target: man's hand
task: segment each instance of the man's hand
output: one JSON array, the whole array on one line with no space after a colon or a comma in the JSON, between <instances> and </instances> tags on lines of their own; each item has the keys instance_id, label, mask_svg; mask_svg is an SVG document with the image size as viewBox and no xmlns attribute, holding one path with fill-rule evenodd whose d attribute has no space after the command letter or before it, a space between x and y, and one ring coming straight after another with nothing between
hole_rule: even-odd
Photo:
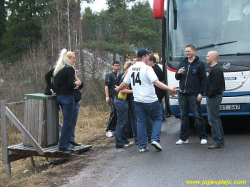
<instances>
[{"instance_id":1,"label":"man's hand","mask_svg":"<svg viewBox=\"0 0 250 187\"><path fill-rule=\"evenodd\" d=\"M175 87L174 86L170 92L170 95L173 96L179 91L180 91L180 89Z\"/></svg>"},{"instance_id":2,"label":"man's hand","mask_svg":"<svg viewBox=\"0 0 250 187\"><path fill-rule=\"evenodd\" d=\"M201 102L202 98L202 95L200 94L198 94L197 99L198 102Z\"/></svg>"},{"instance_id":3,"label":"man's hand","mask_svg":"<svg viewBox=\"0 0 250 187\"><path fill-rule=\"evenodd\" d=\"M119 86L115 85L115 91L117 92L121 91L119 89Z\"/></svg>"},{"instance_id":4,"label":"man's hand","mask_svg":"<svg viewBox=\"0 0 250 187\"><path fill-rule=\"evenodd\" d=\"M106 102L109 106L110 102L110 98L108 97L106 97Z\"/></svg>"},{"instance_id":5,"label":"man's hand","mask_svg":"<svg viewBox=\"0 0 250 187\"><path fill-rule=\"evenodd\" d=\"M185 67L183 67L178 70L178 74L184 74L185 72Z\"/></svg>"}]
</instances>

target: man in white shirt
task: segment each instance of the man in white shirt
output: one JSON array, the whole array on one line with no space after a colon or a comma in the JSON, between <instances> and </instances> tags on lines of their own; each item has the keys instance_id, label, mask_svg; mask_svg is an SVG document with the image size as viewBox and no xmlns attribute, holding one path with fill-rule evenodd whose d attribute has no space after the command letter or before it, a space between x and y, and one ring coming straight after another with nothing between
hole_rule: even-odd
<instances>
[{"instance_id":1,"label":"man in white shirt","mask_svg":"<svg viewBox=\"0 0 250 187\"><path fill-rule=\"evenodd\" d=\"M147 142L147 137L146 126L147 116L150 116L153 121L153 126L151 140L151 144L156 149L160 151L162 150L160 143L160 138L162 119L161 115L162 115L160 103L155 93L154 85L158 86L159 88L173 92L179 91L177 89L171 88L163 83L159 81L152 67L148 66L149 56L152 52L145 49L140 49L137 53L138 60L135 64L131 66L120 87L116 86L115 90L118 92L123 89L124 89L130 84L131 84L133 91L136 113L137 111L137 126L139 146L139 152L144 152L148 150L147 146L148 140Z\"/></svg>"}]
</instances>

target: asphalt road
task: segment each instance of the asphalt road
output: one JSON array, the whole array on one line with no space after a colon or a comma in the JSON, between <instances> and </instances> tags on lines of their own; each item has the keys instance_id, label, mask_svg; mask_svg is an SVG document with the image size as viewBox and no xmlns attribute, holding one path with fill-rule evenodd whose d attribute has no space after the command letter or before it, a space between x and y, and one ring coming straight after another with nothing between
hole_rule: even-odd
<instances>
[{"instance_id":1,"label":"asphalt road","mask_svg":"<svg viewBox=\"0 0 250 187\"><path fill-rule=\"evenodd\" d=\"M203 186L231 186L250 186L250 124L241 124L238 120L227 120L225 126L225 134L226 144L223 148L211 150L207 148L207 145L201 145L195 130L191 130L191 134L189 140L190 144L180 145L174 145L179 138L180 121L172 117L162 124L161 144L164 151L157 151L149 144L149 151L144 153L139 153L137 146L133 145L123 150L114 148L114 144L108 146L102 150L94 150L100 153L95 157L94 161L88 164L79 175L68 179L68 184L63 186L67 186L106 187L162 187ZM200 181L200 184L187 184L188 181ZM207 130L209 137L208 142L212 141L209 127ZM217 184L212 184L212 182L217 182ZM239 184L234 184L235 181ZM235 124L229 124L233 122ZM224 184L219 184L224 182Z\"/></svg>"}]
</instances>

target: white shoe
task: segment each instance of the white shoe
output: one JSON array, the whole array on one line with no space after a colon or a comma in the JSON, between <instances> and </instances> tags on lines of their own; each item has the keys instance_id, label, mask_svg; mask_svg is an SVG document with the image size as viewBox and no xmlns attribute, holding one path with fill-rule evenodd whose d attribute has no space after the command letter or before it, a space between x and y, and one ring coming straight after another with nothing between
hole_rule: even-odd
<instances>
[{"instance_id":1,"label":"white shoe","mask_svg":"<svg viewBox=\"0 0 250 187\"><path fill-rule=\"evenodd\" d=\"M134 144L132 140L131 142L128 142L130 143L123 145L126 147L128 147Z\"/></svg>"},{"instance_id":2,"label":"white shoe","mask_svg":"<svg viewBox=\"0 0 250 187\"><path fill-rule=\"evenodd\" d=\"M139 149L139 152L144 152L148 151L148 147L141 149Z\"/></svg>"},{"instance_id":3,"label":"white shoe","mask_svg":"<svg viewBox=\"0 0 250 187\"><path fill-rule=\"evenodd\" d=\"M106 135L108 138L113 137L114 133L110 130L106 132Z\"/></svg>"},{"instance_id":4,"label":"white shoe","mask_svg":"<svg viewBox=\"0 0 250 187\"><path fill-rule=\"evenodd\" d=\"M161 145L156 141L152 141L151 144L151 145L155 147L156 150L161 151L162 149Z\"/></svg>"},{"instance_id":5,"label":"white shoe","mask_svg":"<svg viewBox=\"0 0 250 187\"><path fill-rule=\"evenodd\" d=\"M207 144L207 140L205 139L201 139L201 144L203 145Z\"/></svg>"},{"instance_id":6,"label":"white shoe","mask_svg":"<svg viewBox=\"0 0 250 187\"><path fill-rule=\"evenodd\" d=\"M176 145L187 144L189 143L188 139L184 141L180 139L180 141L179 139L176 143Z\"/></svg>"}]
</instances>

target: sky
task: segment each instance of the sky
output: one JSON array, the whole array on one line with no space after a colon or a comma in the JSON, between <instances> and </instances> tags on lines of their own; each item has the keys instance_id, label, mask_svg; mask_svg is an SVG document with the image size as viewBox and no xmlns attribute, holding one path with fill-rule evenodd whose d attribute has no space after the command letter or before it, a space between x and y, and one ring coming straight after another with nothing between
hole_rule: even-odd
<instances>
[{"instance_id":1,"label":"sky","mask_svg":"<svg viewBox=\"0 0 250 187\"><path fill-rule=\"evenodd\" d=\"M85 8L85 7L89 7L93 10L91 11L100 12L103 8L105 11L106 7L107 9L106 0L95 0L95 3L91 4L87 4L84 0L84 2L82 2L81 6L82 4L82 10L86 9ZM150 2L151 7L153 7L153 0L148 0L149 4Z\"/></svg>"}]
</instances>

